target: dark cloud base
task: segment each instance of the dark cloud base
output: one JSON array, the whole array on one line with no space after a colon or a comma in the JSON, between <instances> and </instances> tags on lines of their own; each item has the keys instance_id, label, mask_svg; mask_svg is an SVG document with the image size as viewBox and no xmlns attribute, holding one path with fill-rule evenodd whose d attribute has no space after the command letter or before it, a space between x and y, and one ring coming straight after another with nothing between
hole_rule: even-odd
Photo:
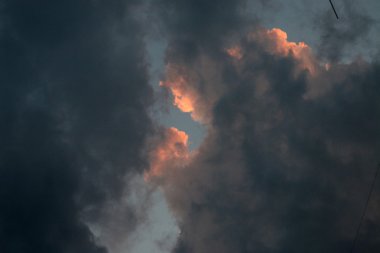
<instances>
[{"instance_id":1,"label":"dark cloud base","mask_svg":"<svg viewBox=\"0 0 380 253\"><path fill-rule=\"evenodd\" d=\"M168 192L169 200L179 209L182 233L176 252L346 252L350 250L375 170L379 162L380 110L379 65L356 62L349 65L335 66L323 75L327 83L335 76L341 76L341 81L333 84L333 88L317 98L305 99L303 95L307 92L310 75L306 72L294 78L294 71L297 65L291 57L279 57L266 54L256 45L249 44L244 50L248 52L238 72L234 72L235 66L230 62L220 67L230 73L222 81L235 80L228 84L214 83L216 89L225 89L223 95L214 103L210 136L201 147L197 156L186 169L176 168L182 171L174 177L176 193ZM378 200L380 193L377 186L361 232L357 251L365 252L376 252L380 249L379 232L380 222ZM270 86L263 96L257 88L261 83L251 76L263 76ZM250 50L257 54L253 59L249 58ZM187 66L192 70L197 68L197 63ZM207 98L209 94L199 93ZM250 73L246 77L240 73ZM212 81L204 82L211 86Z\"/></svg>"},{"instance_id":2,"label":"dark cloud base","mask_svg":"<svg viewBox=\"0 0 380 253\"><path fill-rule=\"evenodd\" d=\"M147 108L151 102L152 92L147 83L146 66L143 44L143 34L139 26L129 13L135 3L131 1L13 1L2 0L0 4L0 141L0 253L42 252L106 252L105 248L98 246L94 237L83 221L83 210L90 211L87 215L95 220L104 200L118 197L123 187L125 176L141 172L146 163L143 151L146 136L151 132L151 122L147 114ZM134 216L131 216L132 229Z\"/></svg>"}]
</instances>

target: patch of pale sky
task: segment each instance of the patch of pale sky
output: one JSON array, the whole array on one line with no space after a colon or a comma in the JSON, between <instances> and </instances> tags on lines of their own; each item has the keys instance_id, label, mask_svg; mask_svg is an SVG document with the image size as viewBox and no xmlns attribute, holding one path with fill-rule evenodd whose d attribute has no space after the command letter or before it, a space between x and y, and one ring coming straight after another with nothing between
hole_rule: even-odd
<instances>
[{"instance_id":1,"label":"patch of pale sky","mask_svg":"<svg viewBox=\"0 0 380 253\"><path fill-rule=\"evenodd\" d=\"M147 217L138 227L134 233L128 237L126 244L125 250L114 253L144 253L148 252L155 253L169 253L174 247L179 233L179 229L174 218L171 214L163 195L161 191L158 188L151 196L151 205L149 211L148 209ZM142 178L139 178L142 184L145 184Z\"/></svg>"}]
</instances>

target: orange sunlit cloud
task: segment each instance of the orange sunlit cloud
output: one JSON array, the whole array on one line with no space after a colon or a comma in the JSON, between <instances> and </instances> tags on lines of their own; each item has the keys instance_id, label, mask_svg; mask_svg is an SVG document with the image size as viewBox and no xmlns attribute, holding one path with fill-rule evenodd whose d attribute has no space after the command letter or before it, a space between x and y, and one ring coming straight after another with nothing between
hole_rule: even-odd
<instances>
[{"instance_id":1,"label":"orange sunlit cloud","mask_svg":"<svg viewBox=\"0 0 380 253\"><path fill-rule=\"evenodd\" d=\"M173 101L173 105L183 112L190 113L193 120L197 121L201 121L201 114L197 105L198 96L196 90L190 85L190 81L188 77L183 74L187 72L180 67L169 64L166 68L166 77L165 81L160 81L159 86L169 89L172 94L174 99Z\"/></svg>"},{"instance_id":2,"label":"orange sunlit cloud","mask_svg":"<svg viewBox=\"0 0 380 253\"><path fill-rule=\"evenodd\" d=\"M276 53L285 56L289 55L291 52L295 58L299 60L302 68L309 70L311 74L315 74L315 63L314 59L311 54L311 50L307 44L303 42L299 42L297 43L288 41L288 37L286 32L278 28L274 28L265 32L268 33L267 34L271 40L275 42L272 50Z\"/></svg>"},{"instance_id":3,"label":"orange sunlit cloud","mask_svg":"<svg viewBox=\"0 0 380 253\"><path fill-rule=\"evenodd\" d=\"M286 32L278 28L274 28L270 30L265 31L271 40L275 42L273 50L277 53L283 55L288 55L291 51L297 57L298 57L304 52L302 51L308 48L308 46L303 42L299 42L297 43L288 41L287 38L288 37Z\"/></svg>"},{"instance_id":4,"label":"orange sunlit cloud","mask_svg":"<svg viewBox=\"0 0 380 253\"><path fill-rule=\"evenodd\" d=\"M269 30L263 30L249 34L249 39L256 41L260 41L261 43L270 53L275 54L282 56L287 56L291 54L294 58L298 60L301 69L307 69L311 74L315 74L317 68L316 61L311 52L310 47L306 43L302 42L294 42L288 41L288 36L286 32L278 28L274 28Z\"/></svg>"},{"instance_id":5,"label":"orange sunlit cloud","mask_svg":"<svg viewBox=\"0 0 380 253\"><path fill-rule=\"evenodd\" d=\"M182 111L188 113L192 113L194 110L194 100L191 95L186 89L186 83L183 77L179 76L178 76L176 80L172 81L167 81L165 82L161 81L159 85L163 87L169 88L174 97L174 99L173 104L177 107Z\"/></svg>"},{"instance_id":6,"label":"orange sunlit cloud","mask_svg":"<svg viewBox=\"0 0 380 253\"><path fill-rule=\"evenodd\" d=\"M164 134L164 138L162 139L151 153L151 159L150 170L144 174L145 181L149 181L150 179L163 176L170 167L174 165L178 168L178 164L185 164L188 159L189 159L190 155L188 144L188 135L183 131L181 131L174 127L166 129Z\"/></svg>"},{"instance_id":7,"label":"orange sunlit cloud","mask_svg":"<svg viewBox=\"0 0 380 253\"><path fill-rule=\"evenodd\" d=\"M226 51L229 56L238 60L240 60L243 56L241 47L237 46L233 46L233 47L226 49Z\"/></svg>"}]
</instances>

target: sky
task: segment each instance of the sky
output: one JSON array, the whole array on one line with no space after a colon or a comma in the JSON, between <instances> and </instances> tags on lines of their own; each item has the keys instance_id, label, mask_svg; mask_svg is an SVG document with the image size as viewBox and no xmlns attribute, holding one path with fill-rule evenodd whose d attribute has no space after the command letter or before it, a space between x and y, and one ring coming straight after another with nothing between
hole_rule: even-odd
<instances>
[{"instance_id":1,"label":"sky","mask_svg":"<svg viewBox=\"0 0 380 253\"><path fill-rule=\"evenodd\" d=\"M357 231L380 157L380 57L379 1L333 0L340 19L336 19L329 1L229 0L212 1L194 0L90 0L47 1L0 0L0 253L148 253L219 253L351 252L380 252L380 178L376 181L358 235Z\"/></svg>"}]
</instances>

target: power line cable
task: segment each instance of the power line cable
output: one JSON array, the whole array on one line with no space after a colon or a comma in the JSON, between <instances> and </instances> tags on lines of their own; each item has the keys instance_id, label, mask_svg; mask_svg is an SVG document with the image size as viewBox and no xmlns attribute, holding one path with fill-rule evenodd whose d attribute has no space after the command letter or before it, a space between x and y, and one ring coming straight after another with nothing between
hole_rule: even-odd
<instances>
[{"instance_id":1,"label":"power line cable","mask_svg":"<svg viewBox=\"0 0 380 253\"><path fill-rule=\"evenodd\" d=\"M355 239L354 240L351 248L350 253L353 253L357 242L361 227L368 208L369 203L373 192L377 176L378 176L380 168L380 163L379 163L376 170L374 178L371 185L367 200L366 201L365 207L361 217L359 225L356 231Z\"/></svg>"},{"instance_id":2,"label":"power line cable","mask_svg":"<svg viewBox=\"0 0 380 253\"><path fill-rule=\"evenodd\" d=\"M339 19L338 15L331 0L329 0L330 3L334 12L337 19Z\"/></svg>"}]
</instances>

